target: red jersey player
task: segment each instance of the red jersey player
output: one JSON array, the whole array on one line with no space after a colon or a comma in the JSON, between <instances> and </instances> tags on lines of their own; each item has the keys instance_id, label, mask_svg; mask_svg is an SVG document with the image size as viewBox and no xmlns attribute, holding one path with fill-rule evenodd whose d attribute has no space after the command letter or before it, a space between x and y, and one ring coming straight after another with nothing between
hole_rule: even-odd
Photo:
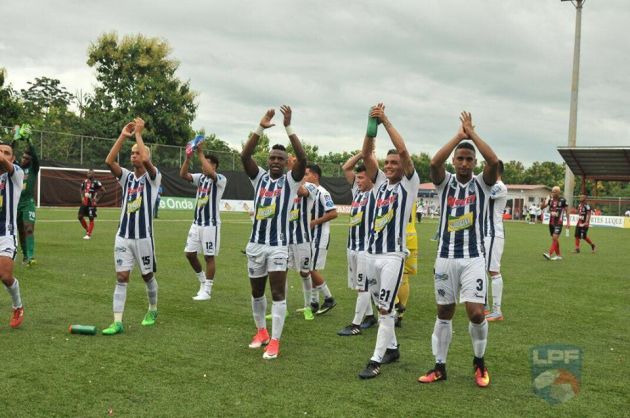
<instances>
[{"instance_id":1,"label":"red jersey player","mask_svg":"<svg viewBox=\"0 0 630 418\"><path fill-rule=\"evenodd\" d=\"M98 192L103 192L105 190L100 181L94 178L94 171L90 169L87 174L87 178L81 183L81 205L78 212L78 220L86 231L86 235L82 238L89 241L94 227L94 218L96 218L96 210L97 196ZM84 217L89 217L89 225L85 222Z\"/></svg>"},{"instance_id":2,"label":"red jersey player","mask_svg":"<svg viewBox=\"0 0 630 418\"><path fill-rule=\"evenodd\" d=\"M560 188L556 186L552 188L552 195L541 205L540 209L542 210L548 207L550 216L549 221L549 229L552 239L552 243L549 252L543 253L543 256L548 260L562 260L558 238L562 230L563 222L563 218L566 212L568 205L565 199L560 197ZM570 227L570 220L567 214L567 231Z\"/></svg>"},{"instance_id":3,"label":"red jersey player","mask_svg":"<svg viewBox=\"0 0 630 418\"><path fill-rule=\"evenodd\" d=\"M579 204L577 209L578 221L575 230L575 252L578 253L580 252L580 240L583 239L590 245L593 253L595 252L595 245L587 235L590 224L592 209L586 201L586 194L581 194L579 198Z\"/></svg>"}]
</instances>

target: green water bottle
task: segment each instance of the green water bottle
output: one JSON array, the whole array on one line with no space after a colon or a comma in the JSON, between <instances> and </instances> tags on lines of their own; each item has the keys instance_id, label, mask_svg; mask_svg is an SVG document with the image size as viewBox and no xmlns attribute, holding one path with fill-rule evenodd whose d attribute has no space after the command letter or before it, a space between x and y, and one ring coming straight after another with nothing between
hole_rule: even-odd
<instances>
[{"instance_id":1,"label":"green water bottle","mask_svg":"<svg viewBox=\"0 0 630 418\"><path fill-rule=\"evenodd\" d=\"M69 332L72 334L95 335L97 333L97 329L95 326L87 325L70 325L69 328Z\"/></svg>"},{"instance_id":2,"label":"green water bottle","mask_svg":"<svg viewBox=\"0 0 630 418\"><path fill-rule=\"evenodd\" d=\"M369 137L376 137L377 135L378 120L374 117L369 117L368 120L367 130L366 135Z\"/></svg>"}]
</instances>

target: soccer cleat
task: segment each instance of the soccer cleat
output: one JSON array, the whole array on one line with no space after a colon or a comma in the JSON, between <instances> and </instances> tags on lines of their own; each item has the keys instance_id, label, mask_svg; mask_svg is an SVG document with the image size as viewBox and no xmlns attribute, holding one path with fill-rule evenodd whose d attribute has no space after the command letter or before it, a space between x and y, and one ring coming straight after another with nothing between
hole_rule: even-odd
<instances>
[{"instance_id":1,"label":"soccer cleat","mask_svg":"<svg viewBox=\"0 0 630 418\"><path fill-rule=\"evenodd\" d=\"M366 316L360 326L362 330L363 329L367 329L372 327L376 325L378 322L374 316L375 315L368 315L370 316Z\"/></svg>"},{"instance_id":2,"label":"soccer cleat","mask_svg":"<svg viewBox=\"0 0 630 418\"><path fill-rule=\"evenodd\" d=\"M326 313L336 306L337 303L336 303L335 299L331 297L332 298L326 298L320 309L316 311L316 315L321 315Z\"/></svg>"},{"instance_id":3,"label":"soccer cleat","mask_svg":"<svg viewBox=\"0 0 630 418\"><path fill-rule=\"evenodd\" d=\"M380 363L373 361L369 361L369 362L365 368L365 369L360 372L358 376L362 379L370 379L375 377L379 375L380 373Z\"/></svg>"},{"instance_id":4,"label":"soccer cleat","mask_svg":"<svg viewBox=\"0 0 630 418\"><path fill-rule=\"evenodd\" d=\"M400 328L402 327L403 317L399 316L397 316L394 324L396 328Z\"/></svg>"},{"instance_id":5,"label":"soccer cleat","mask_svg":"<svg viewBox=\"0 0 630 418\"><path fill-rule=\"evenodd\" d=\"M426 372L423 376L418 377L417 381L420 383L432 383L440 381L447 380L447 376L445 366L444 364L436 364L435 368Z\"/></svg>"},{"instance_id":6,"label":"soccer cleat","mask_svg":"<svg viewBox=\"0 0 630 418\"><path fill-rule=\"evenodd\" d=\"M546 252L542 254L545 259L550 260L552 259L550 255L548 254L550 253L546 253Z\"/></svg>"},{"instance_id":7,"label":"soccer cleat","mask_svg":"<svg viewBox=\"0 0 630 418\"><path fill-rule=\"evenodd\" d=\"M278 339L271 339L271 340L267 346L264 353L263 354L263 359L274 359L278 357L279 353L279 348L280 344Z\"/></svg>"},{"instance_id":8,"label":"soccer cleat","mask_svg":"<svg viewBox=\"0 0 630 418\"><path fill-rule=\"evenodd\" d=\"M318 310L319 312L320 307L319 302L311 302L310 304L312 312L316 314L317 314Z\"/></svg>"},{"instance_id":9,"label":"soccer cleat","mask_svg":"<svg viewBox=\"0 0 630 418\"><path fill-rule=\"evenodd\" d=\"M268 332L266 328L261 328L263 329L259 329L249 345L249 348L259 348L263 346L265 346L270 343L270 338Z\"/></svg>"},{"instance_id":10,"label":"soccer cleat","mask_svg":"<svg viewBox=\"0 0 630 418\"><path fill-rule=\"evenodd\" d=\"M493 312L487 315L486 316L486 320L489 322L498 321L502 321L505 319L504 318L501 312L493 311Z\"/></svg>"},{"instance_id":11,"label":"soccer cleat","mask_svg":"<svg viewBox=\"0 0 630 418\"><path fill-rule=\"evenodd\" d=\"M358 325L350 324L339 331L338 330L337 335L342 336L352 336L359 335L361 334L361 330L360 325Z\"/></svg>"},{"instance_id":12,"label":"soccer cleat","mask_svg":"<svg viewBox=\"0 0 630 418\"><path fill-rule=\"evenodd\" d=\"M124 331L123 323L121 322L113 322L109 327L102 330L102 334L105 335L113 335L117 334L125 332Z\"/></svg>"},{"instance_id":13,"label":"soccer cleat","mask_svg":"<svg viewBox=\"0 0 630 418\"><path fill-rule=\"evenodd\" d=\"M270 313L265 315L265 319L270 320L274 319L273 318L273 317L272 313ZM285 313L285 318L288 318L289 314L288 310L286 310Z\"/></svg>"},{"instance_id":14,"label":"soccer cleat","mask_svg":"<svg viewBox=\"0 0 630 418\"><path fill-rule=\"evenodd\" d=\"M562 256L556 255L554 256L552 256L551 259L553 261L559 261L563 260Z\"/></svg>"},{"instance_id":15,"label":"soccer cleat","mask_svg":"<svg viewBox=\"0 0 630 418\"><path fill-rule=\"evenodd\" d=\"M83 240L90 240L91 238L91 236L86 234L83 238Z\"/></svg>"},{"instance_id":16,"label":"soccer cleat","mask_svg":"<svg viewBox=\"0 0 630 418\"><path fill-rule=\"evenodd\" d=\"M196 296L192 297L192 299L198 301L209 300L211 299L211 295L205 290L203 291L198 293Z\"/></svg>"},{"instance_id":17,"label":"soccer cleat","mask_svg":"<svg viewBox=\"0 0 630 418\"><path fill-rule=\"evenodd\" d=\"M596 245L594 244L591 245L592 253L595 253L596 251Z\"/></svg>"},{"instance_id":18,"label":"soccer cleat","mask_svg":"<svg viewBox=\"0 0 630 418\"><path fill-rule=\"evenodd\" d=\"M158 314L158 310L148 310L143 319L141 323L141 325L146 326L151 326L155 325Z\"/></svg>"},{"instance_id":19,"label":"soccer cleat","mask_svg":"<svg viewBox=\"0 0 630 418\"><path fill-rule=\"evenodd\" d=\"M23 320L24 316L24 309L25 308L22 307L18 308L14 308L13 311L11 319L9 324L11 328L18 328L21 324Z\"/></svg>"},{"instance_id":20,"label":"soccer cleat","mask_svg":"<svg viewBox=\"0 0 630 418\"><path fill-rule=\"evenodd\" d=\"M312 309L309 307L305 307L303 311L304 319L308 321L314 320L314 315Z\"/></svg>"},{"instance_id":21,"label":"soccer cleat","mask_svg":"<svg viewBox=\"0 0 630 418\"><path fill-rule=\"evenodd\" d=\"M398 348L399 346L398 344L397 348L393 349L387 349L382 359L381 364L387 364L392 363L398 361L400 357L400 353Z\"/></svg>"},{"instance_id":22,"label":"soccer cleat","mask_svg":"<svg viewBox=\"0 0 630 418\"><path fill-rule=\"evenodd\" d=\"M483 369L478 367L475 367L475 381L478 387L485 387L489 386L490 382L490 377L487 368L483 367Z\"/></svg>"}]
</instances>

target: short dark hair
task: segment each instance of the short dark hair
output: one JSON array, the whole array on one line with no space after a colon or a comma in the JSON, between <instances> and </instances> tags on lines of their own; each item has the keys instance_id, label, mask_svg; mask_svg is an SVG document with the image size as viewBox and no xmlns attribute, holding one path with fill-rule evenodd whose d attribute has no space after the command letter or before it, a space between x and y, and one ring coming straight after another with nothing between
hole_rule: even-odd
<instances>
[{"instance_id":1,"label":"short dark hair","mask_svg":"<svg viewBox=\"0 0 630 418\"><path fill-rule=\"evenodd\" d=\"M272 150L280 150L286 152L286 147L284 145L278 144L276 144L271 147Z\"/></svg>"},{"instance_id":2,"label":"short dark hair","mask_svg":"<svg viewBox=\"0 0 630 418\"><path fill-rule=\"evenodd\" d=\"M357 173L366 172L366 168L364 164L361 164L357 166L354 171Z\"/></svg>"},{"instance_id":3,"label":"short dark hair","mask_svg":"<svg viewBox=\"0 0 630 418\"><path fill-rule=\"evenodd\" d=\"M397 149L390 149L389 151L388 149L387 155L398 155L399 153Z\"/></svg>"},{"instance_id":4,"label":"short dark hair","mask_svg":"<svg viewBox=\"0 0 630 418\"><path fill-rule=\"evenodd\" d=\"M467 149L473 151L476 155L476 150L472 143L468 142L460 142L455 149L455 151L459 150L460 149Z\"/></svg>"},{"instance_id":5,"label":"short dark hair","mask_svg":"<svg viewBox=\"0 0 630 418\"><path fill-rule=\"evenodd\" d=\"M500 161L499 159L498 164L498 174L501 175L503 174L504 170L504 165L501 159Z\"/></svg>"},{"instance_id":6,"label":"short dark hair","mask_svg":"<svg viewBox=\"0 0 630 418\"><path fill-rule=\"evenodd\" d=\"M317 174L319 178L321 178L322 174L321 168L316 164L309 164L305 167L310 171Z\"/></svg>"},{"instance_id":7,"label":"short dark hair","mask_svg":"<svg viewBox=\"0 0 630 418\"><path fill-rule=\"evenodd\" d=\"M219 166L219 160L215 155L211 154L205 154L205 158L215 164L217 169Z\"/></svg>"}]
</instances>

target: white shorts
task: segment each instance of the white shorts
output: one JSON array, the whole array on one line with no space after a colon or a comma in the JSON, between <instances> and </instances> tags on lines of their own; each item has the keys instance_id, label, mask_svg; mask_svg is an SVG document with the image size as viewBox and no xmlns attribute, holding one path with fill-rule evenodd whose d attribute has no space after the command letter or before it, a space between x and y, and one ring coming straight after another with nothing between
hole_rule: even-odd
<instances>
[{"instance_id":1,"label":"white shorts","mask_svg":"<svg viewBox=\"0 0 630 418\"><path fill-rule=\"evenodd\" d=\"M288 246L270 246L251 242L247 244L246 251L248 259L248 273L250 278L258 278L267 276L269 272L280 271L286 271L288 266Z\"/></svg>"},{"instance_id":2,"label":"white shorts","mask_svg":"<svg viewBox=\"0 0 630 418\"><path fill-rule=\"evenodd\" d=\"M16 237L13 235L9 235L0 237L0 256L8 257L14 260L17 253L17 248Z\"/></svg>"},{"instance_id":3,"label":"white shorts","mask_svg":"<svg viewBox=\"0 0 630 418\"><path fill-rule=\"evenodd\" d=\"M219 254L220 240L220 225L214 226L201 226L194 224L192 224L188 234L186 245L184 251L188 253L202 253L206 256L215 256Z\"/></svg>"},{"instance_id":4,"label":"white shorts","mask_svg":"<svg viewBox=\"0 0 630 418\"><path fill-rule=\"evenodd\" d=\"M311 269L311 263L312 259L311 254L311 245L310 241L305 243L295 244L288 244L288 269L294 269L299 272L308 273Z\"/></svg>"},{"instance_id":5,"label":"white shorts","mask_svg":"<svg viewBox=\"0 0 630 418\"><path fill-rule=\"evenodd\" d=\"M121 272L132 271L135 261L140 267L141 274L145 275L149 273L156 272L156 263L154 247L152 238L132 239L122 238L116 235L114 252L115 268L116 272Z\"/></svg>"},{"instance_id":6,"label":"white shorts","mask_svg":"<svg viewBox=\"0 0 630 418\"><path fill-rule=\"evenodd\" d=\"M366 266L365 251L357 251L347 249L348 275L348 287L353 290L360 290L367 291L368 289L367 280L365 280Z\"/></svg>"},{"instance_id":7,"label":"white shorts","mask_svg":"<svg viewBox=\"0 0 630 418\"><path fill-rule=\"evenodd\" d=\"M325 269L327 254L327 248L319 248L315 243L311 243L311 247L312 261L311 269L316 271L320 271Z\"/></svg>"},{"instance_id":8,"label":"white shorts","mask_svg":"<svg viewBox=\"0 0 630 418\"><path fill-rule=\"evenodd\" d=\"M397 294L400 286L403 273L405 257L405 253L371 254L366 252L364 256L366 267L365 275L370 292L375 303L379 309L384 308L390 313L393 311Z\"/></svg>"},{"instance_id":9,"label":"white shorts","mask_svg":"<svg viewBox=\"0 0 630 418\"><path fill-rule=\"evenodd\" d=\"M500 272L501 262L504 246L504 238L496 237L484 237L484 244L486 255L486 271Z\"/></svg>"},{"instance_id":10,"label":"white shorts","mask_svg":"<svg viewBox=\"0 0 630 418\"><path fill-rule=\"evenodd\" d=\"M486 280L485 259L481 257L462 259L447 259L437 257L434 268L435 290L436 301L438 305L447 305L457 303L457 296L459 293L459 303L470 302L484 304L486 297Z\"/></svg>"}]
</instances>

